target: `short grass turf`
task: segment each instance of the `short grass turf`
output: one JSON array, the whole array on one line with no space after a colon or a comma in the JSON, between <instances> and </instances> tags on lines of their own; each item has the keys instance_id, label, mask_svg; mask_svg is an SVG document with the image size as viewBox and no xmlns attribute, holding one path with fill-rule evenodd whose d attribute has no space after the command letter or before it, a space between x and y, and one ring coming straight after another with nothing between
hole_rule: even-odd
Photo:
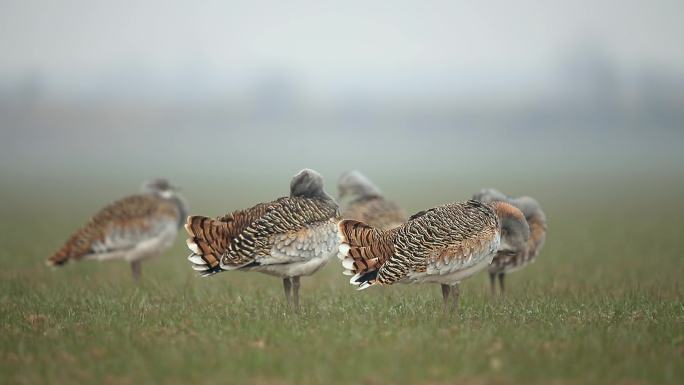
<instances>
[{"instance_id":1,"label":"short grass turf","mask_svg":"<svg viewBox=\"0 0 684 385\"><path fill-rule=\"evenodd\" d=\"M3 207L0 229L3 238L0 263L0 384L132 384L155 383L182 384L386 384L607 384L684 384L684 319L682 241L682 190L665 189L655 200L630 190L622 196L604 196L597 201L574 194L543 199L549 219L549 238L536 264L507 277L508 291L504 297L491 297L485 273L463 282L461 310L457 316L442 314L440 289L435 285L376 287L357 293L348 284L336 259L315 276L302 279L302 313L295 316L285 307L280 280L255 273L226 273L206 279L197 278L186 263L182 235L164 256L143 265L143 281L134 285L127 264L120 262L72 264L53 271L42 262L97 204L63 204L57 213L16 205Z\"/></svg>"}]
</instances>

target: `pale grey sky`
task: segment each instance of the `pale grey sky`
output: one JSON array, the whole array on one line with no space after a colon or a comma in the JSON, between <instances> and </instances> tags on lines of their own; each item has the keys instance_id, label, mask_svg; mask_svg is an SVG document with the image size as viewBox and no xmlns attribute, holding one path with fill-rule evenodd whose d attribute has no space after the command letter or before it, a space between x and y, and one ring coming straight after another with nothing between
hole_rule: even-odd
<instances>
[{"instance_id":1,"label":"pale grey sky","mask_svg":"<svg viewBox=\"0 0 684 385\"><path fill-rule=\"evenodd\" d=\"M605 48L623 66L651 65L679 71L684 67L684 50L681 45L684 28L681 18L684 13L684 1L530 1L344 1L194 1L0 0L0 78L19 76L30 71L40 72L50 79L68 83L122 69L145 70L160 80L209 74L213 80L245 78L257 71L282 70L314 85L325 87L372 78L388 80L453 73L476 76L487 74L509 74L514 77L525 77L546 71L572 47L587 41Z\"/></svg>"},{"instance_id":2,"label":"pale grey sky","mask_svg":"<svg viewBox=\"0 0 684 385\"><path fill-rule=\"evenodd\" d=\"M471 175L479 185L499 185L495 178L504 175L511 180L569 174L569 180L587 175L680 170L684 55L682 47L684 1L530 1L313 1L196 1L0 0L0 102L7 113L0 121L0 174L50 180L71 176L126 177L135 180L162 174L185 186L197 183L207 185L217 177L228 185L234 175L290 175L304 166L318 169L332 180L344 169L357 168L396 180L424 175Z\"/></svg>"}]
</instances>

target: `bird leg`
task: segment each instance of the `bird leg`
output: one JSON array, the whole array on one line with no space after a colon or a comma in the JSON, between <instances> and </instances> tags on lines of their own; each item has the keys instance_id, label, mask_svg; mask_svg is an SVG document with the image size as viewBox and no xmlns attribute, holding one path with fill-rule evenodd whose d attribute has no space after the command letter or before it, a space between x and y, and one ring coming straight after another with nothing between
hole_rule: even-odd
<instances>
[{"instance_id":1,"label":"bird leg","mask_svg":"<svg viewBox=\"0 0 684 385\"><path fill-rule=\"evenodd\" d=\"M457 315L459 311L460 299L460 283L458 282L451 286L452 307L453 315Z\"/></svg>"},{"instance_id":2,"label":"bird leg","mask_svg":"<svg viewBox=\"0 0 684 385\"><path fill-rule=\"evenodd\" d=\"M300 278L301 277L297 276L291 278L293 289L294 307L296 312L300 311L299 310L299 294L300 282Z\"/></svg>"},{"instance_id":3,"label":"bird leg","mask_svg":"<svg viewBox=\"0 0 684 385\"><path fill-rule=\"evenodd\" d=\"M284 278L283 281L284 290L287 304L289 307L291 303L291 290L292 284L290 278Z\"/></svg>"},{"instance_id":4,"label":"bird leg","mask_svg":"<svg viewBox=\"0 0 684 385\"><path fill-rule=\"evenodd\" d=\"M489 273L490 283L491 293L493 296L496 295L496 274L495 272L491 272Z\"/></svg>"},{"instance_id":5,"label":"bird leg","mask_svg":"<svg viewBox=\"0 0 684 385\"><path fill-rule=\"evenodd\" d=\"M443 297L443 307L444 313L448 313L448 300L450 292L451 289L449 285L443 284L441 284L442 293Z\"/></svg>"},{"instance_id":6,"label":"bird leg","mask_svg":"<svg viewBox=\"0 0 684 385\"><path fill-rule=\"evenodd\" d=\"M133 278L135 282L138 282L141 276L141 260L135 260L131 262L131 269Z\"/></svg>"},{"instance_id":7,"label":"bird leg","mask_svg":"<svg viewBox=\"0 0 684 385\"><path fill-rule=\"evenodd\" d=\"M501 293L502 296L504 293L504 280L505 274L506 273L502 272L498 275L500 287Z\"/></svg>"}]
</instances>

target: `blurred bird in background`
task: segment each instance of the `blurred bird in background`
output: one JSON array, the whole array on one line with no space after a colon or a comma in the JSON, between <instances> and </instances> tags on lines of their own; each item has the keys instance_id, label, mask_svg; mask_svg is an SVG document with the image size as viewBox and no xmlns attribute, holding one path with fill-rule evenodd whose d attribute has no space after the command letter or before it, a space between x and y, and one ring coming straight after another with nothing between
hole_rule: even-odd
<instances>
[{"instance_id":1,"label":"blurred bird in background","mask_svg":"<svg viewBox=\"0 0 684 385\"><path fill-rule=\"evenodd\" d=\"M501 293L504 294L504 280L505 274L518 270L533 262L543 246L546 238L547 229L546 216L538 202L529 196L510 197L494 189L484 189L473 195L472 199L488 203L499 202L506 202L518 208L524 215L530 230L530 236L524 245L518 244L518 247L512 247L510 240L511 233L502 233L502 245L506 243L509 247L499 250L488 269L492 294L496 294L496 277L498 276Z\"/></svg>"},{"instance_id":2,"label":"blurred bird in background","mask_svg":"<svg viewBox=\"0 0 684 385\"><path fill-rule=\"evenodd\" d=\"M341 207L341 214L343 218L358 220L378 229L387 230L398 226L405 222L407 218L405 211L397 204L385 198L381 190L363 174L359 171L353 170L342 174L339 179L338 184L338 196Z\"/></svg>"},{"instance_id":3,"label":"blurred bird in background","mask_svg":"<svg viewBox=\"0 0 684 385\"><path fill-rule=\"evenodd\" d=\"M137 281L141 275L141 261L159 255L171 246L187 214L187 205L183 198L177 193L178 189L164 179L152 179L144 183L140 194L129 196L108 205L92 217L83 227L76 231L58 251L48 259L47 264L51 266L60 266L72 260L78 261L88 259L102 260L121 259L130 262L133 278Z\"/></svg>"}]
</instances>

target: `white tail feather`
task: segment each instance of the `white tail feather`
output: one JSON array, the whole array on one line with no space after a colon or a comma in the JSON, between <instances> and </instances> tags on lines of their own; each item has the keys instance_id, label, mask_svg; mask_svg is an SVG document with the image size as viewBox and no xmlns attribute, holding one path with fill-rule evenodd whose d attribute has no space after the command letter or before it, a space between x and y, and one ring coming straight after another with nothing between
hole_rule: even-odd
<instances>
[{"instance_id":1,"label":"white tail feather","mask_svg":"<svg viewBox=\"0 0 684 385\"><path fill-rule=\"evenodd\" d=\"M198 254L202 254L202 253L196 243L190 238L189 237L186 241L186 243L188 247L193 253Z\"/></svg>"},{"instance_id":2,"label":"white tail feather","mask_svg":"<svg viewBox=\"0 0 684 385\"><path fill-rule=\"evenodd\" d=\"M349 283L356 286L361 285L361 284L362 283L357 280L362 276L358 273L351 277Z\"/></svg>"},{"instance_id":3,"label":"white tail feather","mask_svg":"<svg viewBox=\"0 0 684 385\"><path fill-rule=\"evenodd\" d=\"M339 259L344 260L344 258L348 256L348 253L350 249L351 248L349 244L343 243L341 243L339 247L339 251L338 256Z\"/></svg>"},{"instance_id":4,"label":"white tail feather","mask_svg":"<svg viewBox=\"0 0 684 385\"><path fill-rule=\"evenodd\" d=\"M201 265L206 264L206 263L199 255L192 253L194 254L190 254L187 258L191 263Z\"/></svg>"},{"instance_id":5,"label":"white tail feather","mask_svg":"<svg viewBox=\"0 0 684 385\"><path fill-rule=\"evenodd\" d=\"M342 262L343 267L347 270L354 270L354 260L350 258L344 258Z\"/></svg>"}]
</instances>

